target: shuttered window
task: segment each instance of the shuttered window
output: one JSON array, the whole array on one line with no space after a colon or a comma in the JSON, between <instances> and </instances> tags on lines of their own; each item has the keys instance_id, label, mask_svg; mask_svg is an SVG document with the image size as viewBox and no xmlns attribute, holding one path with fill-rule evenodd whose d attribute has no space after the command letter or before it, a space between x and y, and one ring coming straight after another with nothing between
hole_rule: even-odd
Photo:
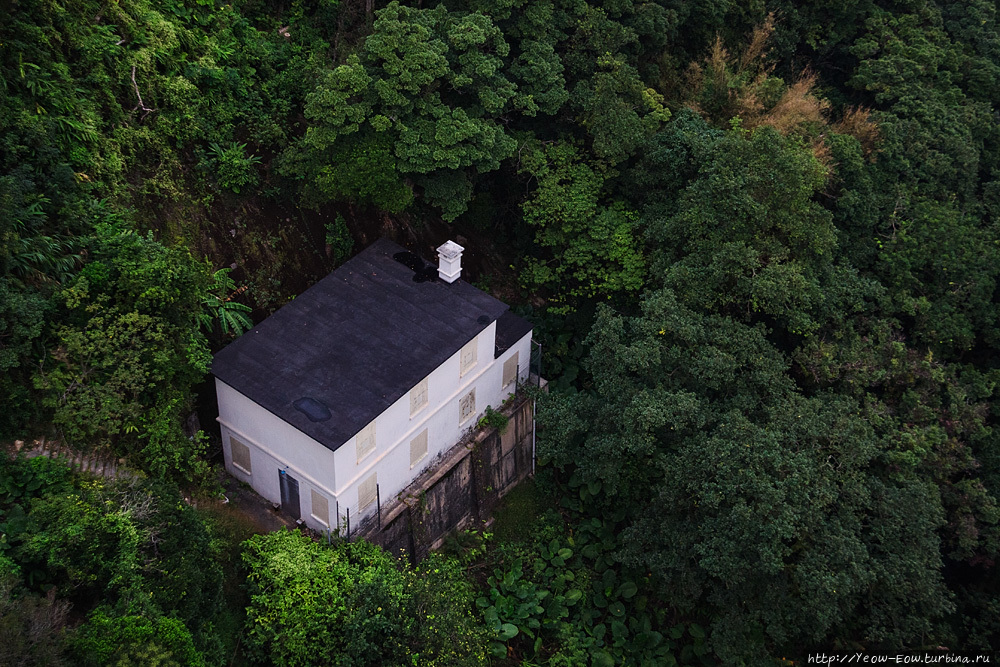
<instances>
[{"instance_id":1,"label":"shuttered window","mask_svg":"<svg viewBox=\"0 0 1000 667\"><path fill-rule=\"evenodd\" d=\"M329 526L329 503L327 498L313 489L311 492L311 513L313 517Z\"/></svg>"},{"instance_id":2,"label":"shuttered window","mask_svg":"<svg viewBox=\"0 0 1000 667\"><path fill-rule=\"evenodd\" d=\"M466 421L475 414L476 410L475 397L475 389L473 389L467 394L460 399L460 424Z\"/></svg>"},{"instance_id":3,"label":"shuttered window","mask_svg":"<svg viewBox=\"0 0 1000 667\"><path fill-rule=\"evenodd\" d=\"M428 380L425 378L410 391L410 415L412 416L418 412L428 404Z\"/></svg>"},{"instance_id":4,"label":"shuttered window","mask_svg":"<svg viewBox=\"0 0 1000 667\"><path fill-rule=\"evenodd\" d=\"M356 439L357 457L358 463L375 450L376 442L375 422L373 421L358 434Z\"/></svg>"},{"instance_id":5,"label":"shuttered window","mask_svg":"<svg viewBox=\"0 0 1000 667\"><path fill-rule=\"evenodd\" d=\"M359 512L372 505L376 501L377 487L377 473L373 473L370 477L361 482L358 488L358 492Z\"/></svg>"},{"instance_id":6,"label":"shuttered window","mask_svg":"<svg viewBox=\"0 0 1000 667\"><path fill-rule=\"evenodd\" d=\"M477 338L473 338L470 342L463 347L460 353L460 376L463 376L477 364Z\"/></svg>"},{"instance_id":7,"label":"shuttered window","mask_svg":"<svg viewBox=\"0 0 1000 667\"><path fill-rule=\"evenodd\" d=\"M248 474L252 474L252 468L249 448L234 437L230 436L232 463L237 467Z\"/></svg>"},{"instance_id":8,"label":"shuttered window","mask_svg":"<svg viewBox=\"0 0 1000 667\"><path fill-rule=\"evenodd\" d=\"M428 432L425 428L420 434L411 440L410 445L410 467L411 469L428 454Z\"/></svg>"},{"instance_id":9,"label":"shuttered window","mask_svg":"<svg viewBox=\"0 0 1000 667\"><path fill-rule=\"evenodd\" d=\"M504 362L503 371L502 387L506 388L517 380L519 359L519 355L517 351L508 359Z\"/></svg>"}]
</instances>

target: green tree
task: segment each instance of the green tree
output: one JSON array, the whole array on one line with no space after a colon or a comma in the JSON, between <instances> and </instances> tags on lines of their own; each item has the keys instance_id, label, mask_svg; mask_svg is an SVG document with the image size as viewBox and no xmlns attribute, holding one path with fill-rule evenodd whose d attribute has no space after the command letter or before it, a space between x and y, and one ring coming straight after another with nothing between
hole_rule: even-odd
<instances>
[{"instance_id":1,"label":"green tree","mask_svg":"<svg viewBox=\"0 0 1000 667\"><path fill-rule=\"evenodd\" d=\"M340 542L330 546L319 544L296 532L284 531L250 538L244 545L243 561L247 568L251 602L247 612L246 644L250 657L277 665L401 665L413 661L435 666L480 666L485 664L486 630L472 613L473 592L460 567L434 555L416 571L403 567L378 547L366 542Z\"/></svg>"},{"instance_id":2,"label":"green tree","mask_svg":"<svg viewBox=\"0 0 1000 667\"><path fill-rule=\"evenodd\" d=\"M110 482L72 478L64 461L44 459L4 459L0 468L0 524L6 537L0 545L0 562L12 565L8 570L23 577L27 592L48 591L53 607L44 607L54 611L71 605L80 618L89 614L88 621L68 638L67 647L76 664L112 664L111 654L121 657L144 647L144 636L175 636L181 644L164 644L180 664L194 664L175 650L187 644L196 655L219 659L223 650L214 629L221 609L221 573L209 532L191 507L183 501L176 487L128 478Z\"/></svg>"},{"instance_id":3,"label":"green tree","mask_svg":"<svg viewBox=\"0 0 1000 667\"><path fill-rule=\"evenodd\" d=\"M548 145L535 143L522 150L521 170L537 179L537 188L523 205L525 222L535 229L535 244L546 253L543 257L530 259L522 274L522 280L531 287L547 289L554 310L565 312L573 309L580 300L635 294L642 287L645 264L638 238L637 214L620 201L609 201L604 192L605 181L614 174L604 164L590 162L568 141Z\"/></svg>"},{"instance_id":4,"label":"green tree","mask_svg":"<svg viewBox=\"0 0 1000 667\"><path fill-rule=\"evenodd\" d=\"M359 56L351 56L346 63L324 73L307 103L305 113L311 123L303 139L286 152L283 162L285 173L303 180L307 200L315 204L350 193L372 203L398 211L409 202L402 188L409 187L406 178L424 189L430 203L444 207L445 218L452 220L464 210L472 191L460 185L467 169L480 173L495 170L516 148L497 119L514 97L515 87L502 72L509 48L499 30L487 16L478 13L450 12L442 4L434 9L416 9L393 2L377 12L377 18ZM337 158L357 153L372 156L361 179L336 166Z\"/></svg>"},{"instance_id":5,"label":"green tree","mask_svg":"<svg viewBox=\"0 0 1000 667\"><path fill-rule=\"evenodd\" d=\"M900 646L943 633L941 622L953 607L942 577L941 543L937 531L946 521L938 490L930 480L888 467L889 454L853 399L830 395L802 396L787 373L788 363L766 338L763 327L751 327L724 316L695 314L667 289L646 297L640 317L622 318L602 309L591 336L592 390L573 396L555 396L539 415L545 435L539 451L560 466L575 468L585 484L601 494L596 502L634 508L625 537L624 561L656 573L664 595L684 610L711 609L713 647L724 661L771 655L776 651L800 651L843 637L857 637L874 646Z\"/></svg>"},{"instance_id":6,"label":"green tree","mask_svg":"<svg viewBox=\"0 0 1000 667\"><path fill-rule=\"evenodd\" d=\"M879 285L859 277L850 266L837 261L837 233L831 214L815 200L824 185L827 171L808 148L766 126L751 132L735 129L721 136L706 132L695 122L683 131L695 133L688 137L674 135L671 160L683 157L689 180L677 182L677 175L667 174L662 203L651 197L645 213L649 238L655 249L651 254L651 281L672 289L685 304L700 311L723 313L744 321L777 321L781 329L797 335L815 332L822 324L864 307L865 302L880 296Z\"/></svg>"},{"instance_id":7,"label":"green tree","mask_svg":"<svg viewBox=\"0 0 1000 667\"><path fill-rule=\"evenodd\" d=\"M252 538L245 543L244 562L247 568L251 602L247 612L246 646L250 657L280 666L324 663L344 665L396 665L405 663L407 652L406 639L412 632L411 626L416 620L406 615L405 576L379 548L364 542L348 544L336 550L322 546L297 533L282 531Z\"/></svg>"},{"instance_id":8,"label":"green tree","mask_svg":"<svg viewBox=\"0 0 1000 667\"><path fill-rule=\"evenodd\" d=\"M205 267L182 249L169 249L148 237L106 229L94 248L93 258L76 281L61 293L66 305L66 323L56 329L57 347L51 352L51 361L35 376L36 387L42 391L44 404L53 410L53 421L74 444L86 447L109 447L156 477L189 476L202 467L198 457L204 446L201 438L188 439L180 427L189 404L191 387L207 370L209 360L206 342L197 325L208 282Z\"/></svg>"}]
</instances>

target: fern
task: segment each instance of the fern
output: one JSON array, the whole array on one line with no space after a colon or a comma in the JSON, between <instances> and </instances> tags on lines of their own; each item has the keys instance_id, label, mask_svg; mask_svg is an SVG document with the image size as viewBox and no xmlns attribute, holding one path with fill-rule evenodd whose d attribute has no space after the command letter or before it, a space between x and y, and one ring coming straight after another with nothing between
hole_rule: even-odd
<instances>
[{"instance_id":1,"label":"fern","mask_svg":"<svg viewBox=\"0 0 1000 667\"><path fill-rule=\"evenodd\" d=\"M219 324L223 335L239 336L254 325L248 314L251 308L232 299L246 291L247 286L237 287L235 281L229 276L230 268L223 268L216 271L213 275L213 282L202 302L206 310L199 315L199 320L206 329L213 330L216 320Z\"/></svg>"}]
</instances>

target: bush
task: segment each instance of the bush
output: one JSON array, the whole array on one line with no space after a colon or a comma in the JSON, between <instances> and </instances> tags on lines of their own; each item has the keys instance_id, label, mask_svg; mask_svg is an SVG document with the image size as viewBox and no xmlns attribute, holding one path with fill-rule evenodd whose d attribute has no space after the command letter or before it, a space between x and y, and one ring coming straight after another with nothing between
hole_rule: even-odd
<instances>
[{"instance_id":1,"label":"bush","mask_svg":"<svg viewBox=\"0 0 1000 667\"><path fill-rule=\"evenodd\" d=\"M456 560L433 553L417 567L410 579L411 602L416 631L411 641L412 658L418 664L430 667L471 667L487 664L486 649L490 636L486 628L474 614L475 592L462 567Z\"/></svg>"},{"instance_id":2,"label":"bush","mask_svg":"<svg viewBox=\"0 0 1000 667\"><path fill-rule=\"evenodd\" d=\"M485 664L486 630L473 615L473 591L458 563L434 555L414 571L393 560L380 548L365 542L319 545L298 533L285 531L253 537L245 543L244 562L249 570L250 605L248 609L245 642L248 656L259 662L281 666L331 664L343 667L366 667L412 665L471 667Z\"/></svg>"},{"instance_id":3,"label":"bush","mask_svg":"<svg viewBox=\"0 0 1000 667\"><path fill-rule=\"evenodd\" d=\"M75 658L76 664L86 667L101 667L107 665L118 667L152 665L163 667L199 667L205 664L203 656L196 650L190 632L179 620L164 617L152 618L131 615L117 616L105 608L98 608L70 641L70 652Z\"/></svg>"},{"instance_id":4,"label":"bush","mask_svg":"<svg viewBox=\"0 0 1000 667\"><path fill-rule=\"evenodd\" d=\"M407 601L404 575L381 549L366 543L344 543L331 548L318 544L296 532L282 531L253 537L245 543L244 561L249 571L248 580L251 602L247 612L246 651L252 659L280 667L315 664L337 664L345 667L404 664L408 653L404 641L412 632L412 618L406 613Z\"/></svg>"}]
</instances>

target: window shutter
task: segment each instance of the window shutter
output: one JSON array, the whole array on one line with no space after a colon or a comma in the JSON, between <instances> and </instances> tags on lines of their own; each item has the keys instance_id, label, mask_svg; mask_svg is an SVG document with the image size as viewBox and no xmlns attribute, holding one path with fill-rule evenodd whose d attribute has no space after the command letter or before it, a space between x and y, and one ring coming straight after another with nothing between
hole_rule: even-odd
<instances>
[{"instance_id":1,"label":"window shutter","mask_svg":"<svg viewBox=\"0 0 1000 667\"><path fill-rule=\"evenodd\" d=\"M358 490L359 512L372 505L376 501L377 493L377 473L375 473L360 483Z\"/></svg>"},{"instance_id":2,"label":"window shutter","mask_svg":"<svg viewBox=\"0 0 1000 667\"><path fill-rule=\"evenodd\" d=\"M249 448L244 444L235 438L230 436L232 463L239 468L249 474L252 473L251 461Z\"/></svg>"},{"instance_id":3,"label":"window shutter","mask_svg":"<svg viewBox=\"0 0 1000 667\"><path fill-rule=\"evenodd\" d=\"M327 498L313 489L311 492L311 513L313 517L323 522L324 524L329 525L329 503Z\"/></svg>"},{"instance_id":4,"label":"window shutter","mask_svg":"<svg viewBox=\"0 0 1000 667\"><path fill-rule=\"evenodd\" d=\"M474 338L461 349L460 356L460 376L464 376L477 362L477 337Z\"/></svg>"},{"instance_id":5,"label":"window shutter","mask_svg":"<svg viewBox=\"0 0 1000 667\"><path fill-rule=\"evenodd\" d=\"M375 450L376 442L375 422L374 421L359 432L356 439L357 455L357 459L359 462Z\"/></svg>"},{"instance_id":6,"label":"window shutter","mask_svg":"<svg viewBox=\"0 0 1000 667\"><path fill-rule=\"evenodd\" d=\"M420 434L411 440L410 445L410 467L411 469L428 454L428 432L425 428Z\"/></svg>"},{"instance_id":7,"label":"window shutter","mask_svg":"<svg viewBox=\"0 0 1000 667\"><path fill-rule=\"evenodd\" d=\"M466 421L475 414L476 410L475 399L475 389L473 389L460 400L460 424Z\"/></svg>"},{"instance_id":8,"label":"window shutter","mask_svg":"<svg viewBox=\"0 0 1000 667\"><path fill-rule=\"evenodd\" d=\"M503 373L502 387L507 387L517 380L519 359L519 354L516 350L513 355L504 362Z\"/></svg>"},{"instance_id":9,"label":"window shutter","mask_svg":"<svg viewBox=\"0 0 1000 667\"><path fill-rule=\"evenodd\" d=\"M422 409L428 402L428 380L425 378L410 391L410 415L412 416Z\"/></svg>"}]
</instances>

